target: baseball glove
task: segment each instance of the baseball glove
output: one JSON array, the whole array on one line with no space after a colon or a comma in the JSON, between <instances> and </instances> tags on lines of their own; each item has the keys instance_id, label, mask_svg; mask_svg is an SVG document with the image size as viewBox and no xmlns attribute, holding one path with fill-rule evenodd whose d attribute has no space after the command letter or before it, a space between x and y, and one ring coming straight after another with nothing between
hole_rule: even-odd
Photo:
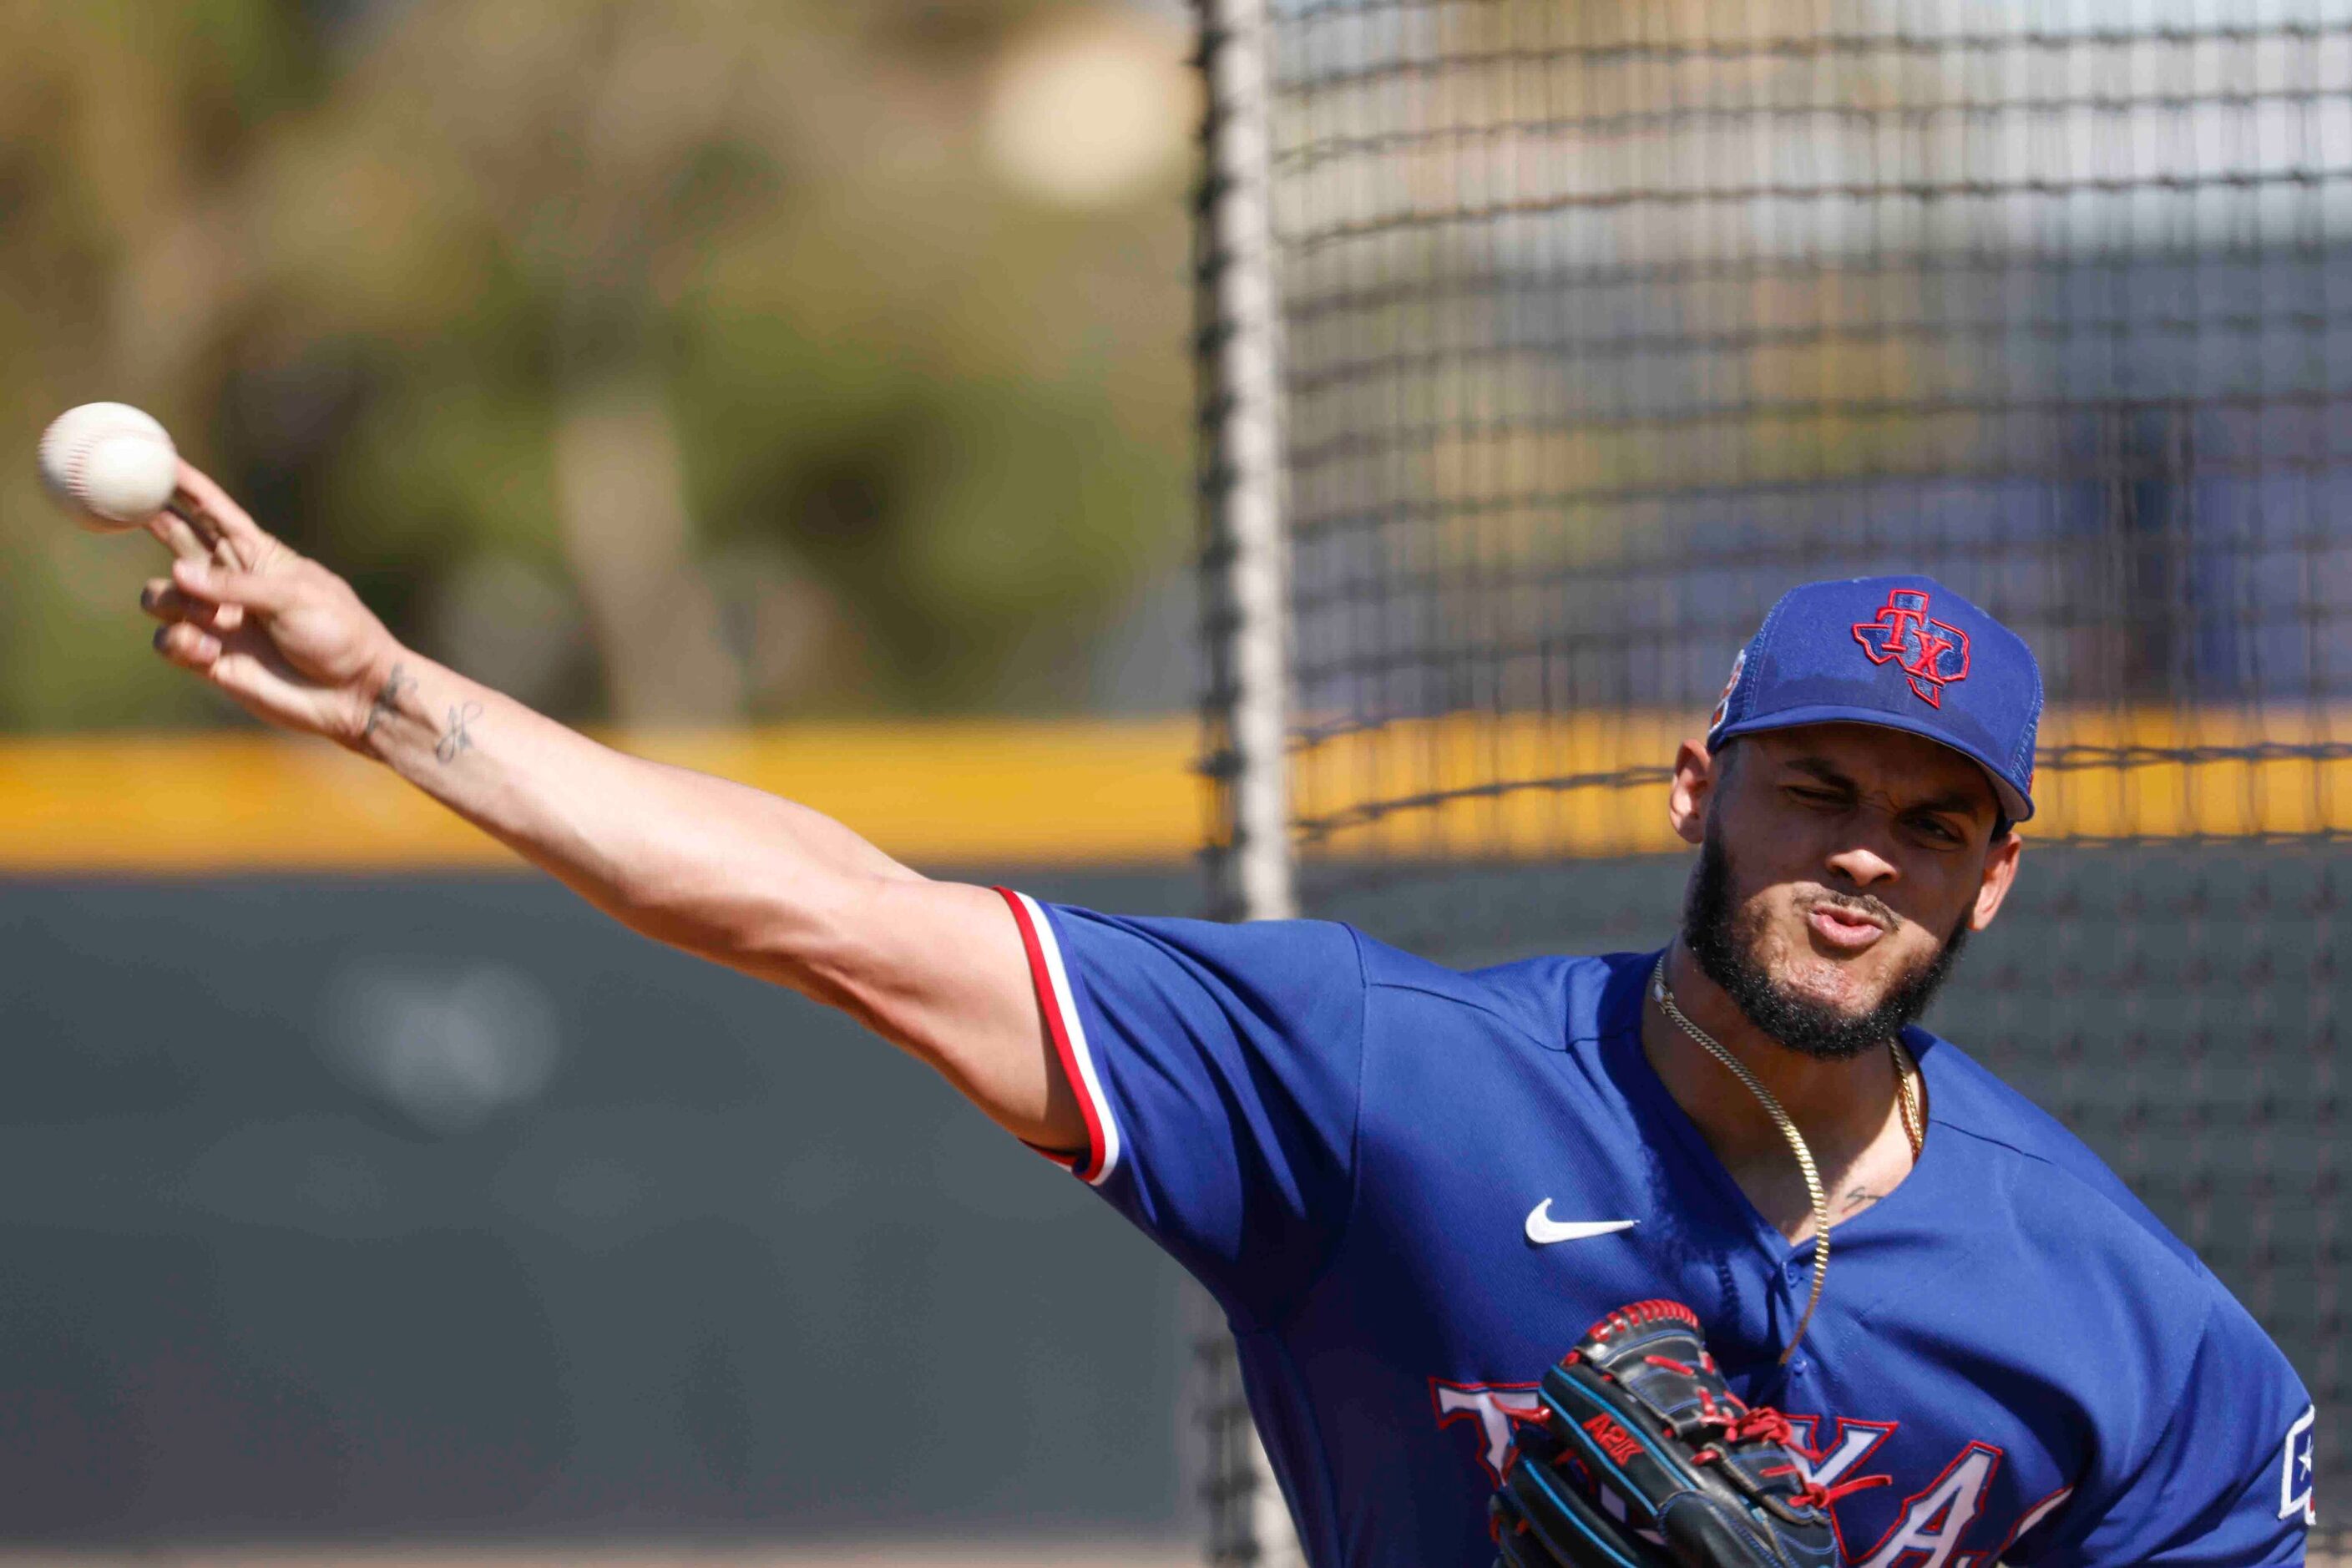
<instances>
[{"instance_id":1,"label":"baseball glove","mask_svg":"<svg viewBox=\"0 0 2352 1568\"><path fill-rule=\"evenodd\" d=\"M1730 1392L1705 1348L1696 1314L1680 1302L1647 1300L1623 1307L1597 1323L1541 1380L1542 1417L1518 1427L1503 1486L1490 1503L1490 1525L1499 1551L1498 1568L1834 1568L1839 1556L1827 1489L1809 1481L1790 1448L1790 1425L1777 1410L1749 1407Z\"/></svg>"}]
</instances>

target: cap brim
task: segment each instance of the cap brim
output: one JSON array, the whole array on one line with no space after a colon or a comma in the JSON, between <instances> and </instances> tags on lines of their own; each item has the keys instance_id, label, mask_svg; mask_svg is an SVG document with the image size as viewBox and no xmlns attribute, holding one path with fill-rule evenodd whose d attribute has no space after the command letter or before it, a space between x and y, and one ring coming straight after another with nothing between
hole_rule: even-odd
<instances>
[{"instance_id":1,"label":"cap brim","mask_svg":"<svg viewBox=\"0 0 2352 1568\"><path fill-rule=\"evenodd\" d=\"M2005 814L2014 822L2029 821L2034 814L2033 802L2002 776L1998 762L1981 752L1954 741L1949 734L1928 722L1881 710L1838 705L1817 705L1786 710L1755 717L1727 726L1708 739L1710 752L1740 736L1814 724L1853 723L1894 730L1934 742L1976 763L1985 773Z\"/></svg>"}]
</instances>

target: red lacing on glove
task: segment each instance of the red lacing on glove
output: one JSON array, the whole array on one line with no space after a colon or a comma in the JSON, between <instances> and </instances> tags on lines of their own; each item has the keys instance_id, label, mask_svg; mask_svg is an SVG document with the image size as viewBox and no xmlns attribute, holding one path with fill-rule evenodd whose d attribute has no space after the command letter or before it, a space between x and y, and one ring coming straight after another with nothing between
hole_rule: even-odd
<instances>
[{"instance_id":1,"label":"red lacing on glove","mask_svg":"<svg viewBox=\"0 0 2352 1568\"><path fill-rule=\"evenodd\" d=\"M1786 1446L1794 1435L1786 1417L1768 1407L1751 1408L1727 1389L1720 1398L1703 1384L1694 1389L1700 1405L1699 1423L1717 1428L1732 1445L1759 1437ZM1673 1358L1654 1354L1643 1357L1645 1363L1696 1380L1697 1373L1692 1367Z\"/></svg>"},{"instance_id":2,"label":"red lacing on glove","mask_svg":"<svg viewBox=\"0 0 2352 1568\"><path fill-rule=\"evenodd\" d=\"M1680 1301L1661 1299L1633 1302L1618 1309L1591 1326L1586 1332L1586 1338L1603 1339L1644 1324L1664 1321L1680 1321L1697 1331L1703 1328L1694 1310Z\"/></svg>"},{"instance_id":3,"label":"red lacing on glove","mask_svg":"<svg viewBox=\"0 0 2352 1568\"><path fill-rule=\"evenodd\" d=\"M1759 1439L1786 1448L1793 1446L1794 1435L1791 1423L1784 1414L1769 1406L1748 1407L1742 1404L1736 1414L1726 1414L1702 1392L1702 1421L1718 1427L1728 1446ZM1828 1486L1808 1479L1796 1486L1788 1500L1790 1506L1828 1513L1835 1501L1850 1493L1890 1483L1892 1478L1884 1474L1861 1477ZM1799 1466L1792 1463L1762 1468L1756 1472L1759 1479L1803 1473ZM1724 1458L1721 1450L1711 1447L1693 1457L1694 1463Z\"/></svg>"},{"instance_id":4,"label":"red lacing on glove","mask_svg":"<svg viewBox=\"0 0 2352 1568\"><path fill-rule=\"evenodd\" d=\"M1703 1387L1697 1390L1700 1405L1698 1423L1719 1431L1722 1447L1707 1447L1692 1455L1692 1463L1702 1463L1722 1459L1726 1448L1758 1440L1786 1448L1793 1445L1794 1431L1787 1415L1769 1406L1751 1407L1728 1392L1719 1400ZM1759 1473L1768 1475L1793 1473L1793 1465Z\"/></svg>"},{"instance_id":5,"label":"red lacing on glove","mask_svg":"<svg viewBox=\"0 0 2352 1568\"><path fill-rule=\"evenodd\" d=\"M1874 1475L1857 1478L1825 1487L1817 1482L1808 1480L1797 1488L1789 1500L1792 1505L1827 1512L1835 1501L1850 1493L1891 1483L1892 1478L1886 1475ZM1760 1478L1799 1473L1798 1466L1789 1465L1764 1469L1759 1472Z\"/></svg>"},{"instance_id":6,"label":"red lacing on glove","mask_svg":"<svg viewBox=\"0 0 2352 1568\"><path fill-rule=\"evenodd\" d=\"M1722 1424L1726 1437L1734 1445L1759 1439L1781 1447L1792 1445L1794 1435L1790 1420L1781 1413L1770 1407L1743 1408Z\"/></svg>"}]
</instances>

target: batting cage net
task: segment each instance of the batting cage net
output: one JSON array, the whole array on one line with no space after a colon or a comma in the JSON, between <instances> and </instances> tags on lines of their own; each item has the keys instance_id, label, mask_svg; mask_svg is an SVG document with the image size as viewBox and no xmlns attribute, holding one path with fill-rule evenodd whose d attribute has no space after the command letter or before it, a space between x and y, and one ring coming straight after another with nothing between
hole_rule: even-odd
<instances>
[{"instance_id":1,"label":"batting cage net","mask_svg":"<svg viewBox=\"0 0 2352 1568\"><path fill-rule=\"evenodd\" d=\"M1659 944L1675 929L1681 887L1661 789L1678 739L1702 733L1737 649L1787 586L1823 576L1925 572L2000 616L2038 650L2048 686L2033 822L2018 891L1929 1020L2082 1134L2207 1259L2285 1348L2326 1412L2346 1407L2339 953L2352 850L2352 5L2194 0L1774 1L1274 0L1207 5L1203 52L1215 89L1202 249L1212 674L1210 768L1225 804L1211 851L1237 913L1327 914L1457 963ZM2320 1467L2341 1471L2343 1422L2322 1420Z\"/></svg>"}]
</instances>

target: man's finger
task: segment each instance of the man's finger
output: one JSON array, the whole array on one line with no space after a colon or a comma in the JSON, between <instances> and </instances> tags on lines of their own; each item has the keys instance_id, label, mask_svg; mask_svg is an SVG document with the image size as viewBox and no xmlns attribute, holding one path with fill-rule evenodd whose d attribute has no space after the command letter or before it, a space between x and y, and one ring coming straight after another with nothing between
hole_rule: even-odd
<instances>
[{"instance_id":1,"label":"man's finger","mask_svg":"<svg viewBox=\"0 0 2352 1568\"><path fill-rule=\"evenodd\" d=\"M245 606L264 614L277 614L295 604L307 588L299 573L267 573L226 570L217 565L202 562L181 561L174 563L172 582L186 595L222 606Z\"/></svg>"},{"instance_id":2,"label":"man's finger","mask_svg":"<svg viewBox=\"0 0 2352 1568\"><path fill-rule=\"evenodd\" d=\"M263 530L219 485L184 458L180 463L177 488L171 509L188 521L207 546L226 542L236 563L251 571L275 559L284 547Z\"/></svg>"},{"instance_id":3,"label":"man's finger","mask_svg":"<svg viewBox=\"0 0 2352 1568\"><path fill-rule=\"evenodd\" d=\"M167 626L185 622L220 637L234 632L243 624L245 613L242 606L217 605L186 595L168 579L151 579L139 596L142 610L152 618Z\"/></svg>"},{"instance_id":4,"label":"man's finger","mask_svg":"<svg viewBox=\"0 0 2352 1568\"><path fill-rule=\"evenodd\" d=\"M176 559L210 562L233 567L236 565L226 536L217 536L209 546L188 520L168 507L144 524L148 531L170 549ZM241 606L222 606L212 629L225 632L234 630L242 621L244 613Z\"/></svg>"},{"instance_id":5,"label":"man's finger","mask_svg":"<svg viewBox=\"0 0 2352 1568\"><path fill-rule=\"evenodd\" d=\"M169 661L182 668L199 673L207 673L223 650L219 638L184 622L162 627L152 639L155 649Z\"/></svg>"},{"instance_id":6,"label":"man's finger","mask_svg":"<svg viewBox=\"0 0 2352 1568\"><path fill-rule=\"evenodd\" d=\"M168 508L153 516L145 525L148 531L180 559L207 559L212 552L187 519Z\"/></svg>"}]
</instances>

